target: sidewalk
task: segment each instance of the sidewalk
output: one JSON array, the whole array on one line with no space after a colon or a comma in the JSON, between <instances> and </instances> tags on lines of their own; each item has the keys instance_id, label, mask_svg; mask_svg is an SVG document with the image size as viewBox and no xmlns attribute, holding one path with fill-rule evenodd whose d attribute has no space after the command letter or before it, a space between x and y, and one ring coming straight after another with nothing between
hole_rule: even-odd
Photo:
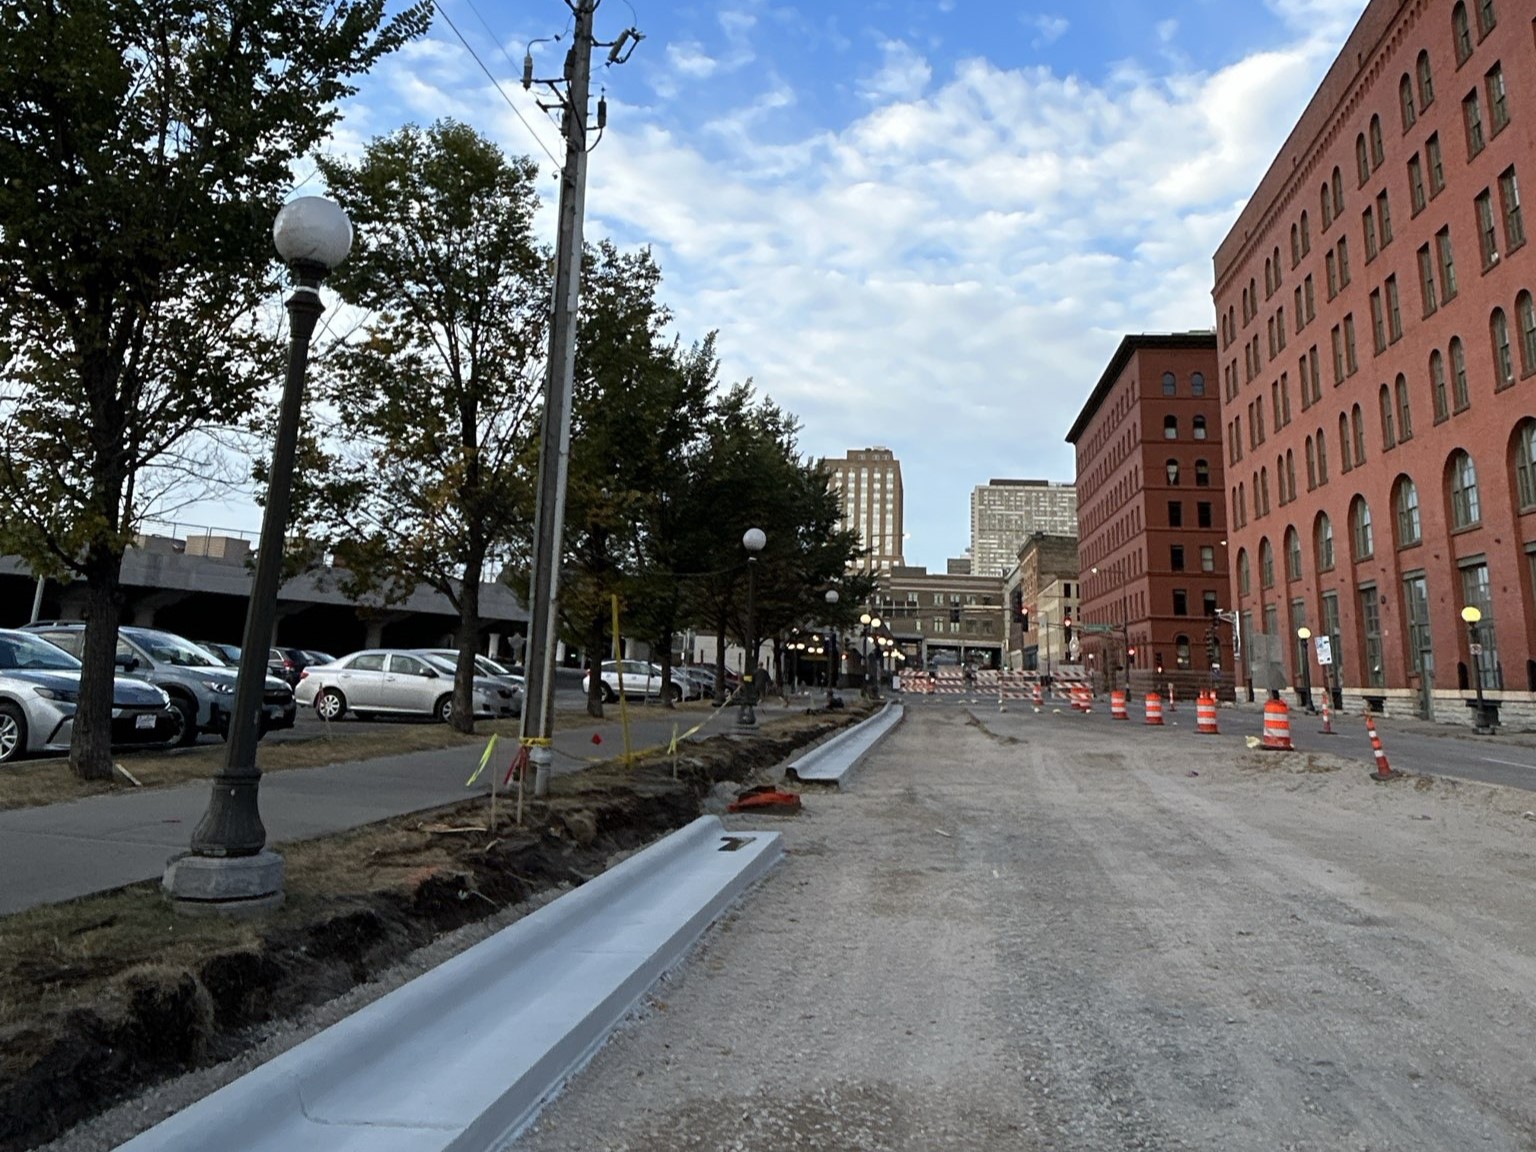
<instances>
[{"instance_id":1,"label":"sidewalk","mask_svg":"<svg viewBox=\"0 0 1536 1152\"><path fill-rule=\"evenodd\" d=\"M0 916L38 905L68 900L160 876L170 856L186 849L192 832L208 806L210 784L204 781L175 787L95 797L61 804L0 812ZM471 791L464 784L477 767L482 746L461 747L273 773L262 778L260 808L269 844L317 837L484 794L489 787L484 776ZM617 758L623 754L623 735L617 720L574 722L554 735L554 774L579 772L593 759ZM634 750L669 743L676 725L680 734L705 718L700 712L665 713L631 710L631 743ZM803 697L787 708L776 699L756 709L762 725L798 713L807 706ZM726 708L694 740L731 731L736 711ZM499 741L489 772L504 776L516 745ZM591 743L592 733L602 736L601 746Z\"/></svg>"}]
</instances>

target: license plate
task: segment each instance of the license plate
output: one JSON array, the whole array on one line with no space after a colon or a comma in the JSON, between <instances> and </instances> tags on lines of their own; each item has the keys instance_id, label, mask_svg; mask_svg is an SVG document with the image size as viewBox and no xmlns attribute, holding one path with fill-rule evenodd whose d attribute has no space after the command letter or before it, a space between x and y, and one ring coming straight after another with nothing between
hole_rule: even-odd
<instances>
[{"instance_id":1,"label":"license plate","mask_svg":"<svg viewBox=\"0 0 1536 1152\"><path fill-rule=\"evenodd\" d=\"M156 722L156 717L152 714L139 714L135 720L135 725L137 729L154 729Z\"/></svg>"}]
</instances>

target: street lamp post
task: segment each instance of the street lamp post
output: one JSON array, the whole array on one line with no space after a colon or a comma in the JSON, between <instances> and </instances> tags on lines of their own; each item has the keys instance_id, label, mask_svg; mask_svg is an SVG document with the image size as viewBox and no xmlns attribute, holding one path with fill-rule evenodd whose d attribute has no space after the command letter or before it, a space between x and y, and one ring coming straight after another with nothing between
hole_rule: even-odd
<instances>
[{"instance_id":1,"label":"street lamp post","mask_svg":"<svg viewBox=\"0 0 1536 1152\"><path fill-rule=\"evenodd\" d=\"M755 629L755 579L757 555L766 546L766 535L762 530L752 527L743 534L742 544L748 555L748 581L745 636L747 646L746 661L743 678L743 696L737 719L738 727L750 729L756 727L755 705L758 699L758 686L756 682L757 640Z\"/></svg>"},{"instance_id":2,"label":"street lamp post","mask_svg":"<svg viewBox=\"0 0 1536 1152\"><path fill-rule=\"evenodd\" d=\"M1299 656L1302 674L1302 684L1303 704L1307 712L1311 713L1315 710L1312 701L1310 670L1311 659L1308 642L1312 634L1309 628L1304 625L1297 628L1296 635L1301 642Z\"/></svg>"},{"instance_id":3,"label":"street lamp post","mask_svg":"<svg viewBox=\"0 0 1536 1152\"><path fill-rule=\"evenodd\" d=\"M1489 715L1489 710L1486 704L1481 669L1481 659L1482 651L1479 626L1481 615L1480 609L1473 605L1468 605L1461 610L1461 617L1469 626L1469 653L1471 660L1476 696L1476 717L1475 730L1480 733L1490 733L1494 726Z\"/></svg>"},{"instance_id":4,"label":"street lamp post","mask_svg":"<svg viewBox=\"0 0 1536 1152\"><path fill-rule=\"evenodd\" d=\"M880 628L882 621L878 616L865 612L859 617L862 628L862 655L865 684L865 695L872 699L880 699L878 672L871 678L871 662L869 658L869 641L873 630Z\"/></svg>"},{"instance_id":5,"label":"street lamp post","mask_svg":"<svg viewBox=\"0 0 1536 1152\"><path fill-rule=\"evenodd\" d=\"M838 630L835 621L829 631L828 651L829 657L827 691L827 709L835 708L835 690L839 687L840 671L838 648ZM838 590L834 588L826 591L824 599L830 611L834 610L840 598Z\"/></svg>"},{"instance_id":6,"label":"street lamp post","mask_svg":"<svg viewBox=\"0 0 1536 1152\"><path fill-rule=\"evenodd\" d=\"M294 199L280 210L273 225L274 244L293 278L293 292L285 303L290 321L289 359L282 396L262 527L243 638L246 657L239 666L224 765L213 777L209 807L191 836L190 852L171 859L162 882L180 910L242 912L278 906L283 898L283 863L280 855L265 849L266 832L259 815L258 791L261 773L256 761L267 669L264 654L272 643L287 528L305 375L311 338L324 307L318 289L325 276L346 257L352 242L352 227L344 211L331 200L313 196Z\"/></svg>"}]
</instances>

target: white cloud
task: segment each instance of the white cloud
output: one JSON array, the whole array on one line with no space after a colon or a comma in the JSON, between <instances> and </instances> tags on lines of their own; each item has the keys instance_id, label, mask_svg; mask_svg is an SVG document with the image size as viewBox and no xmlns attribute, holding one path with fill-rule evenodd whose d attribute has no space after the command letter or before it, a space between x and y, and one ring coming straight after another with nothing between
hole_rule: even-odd
<instances>
[{"instance_id":1,"label":"white cloud","mask_svg":"<svg viewBox=\"0 0 1536 1152\"><path fill-rule=\"evenodd\" d=\"M1177 34L1179 29L1179 22L1175 19L1166 19L1156 24L1156 33L1160 42L1166 44L1171 42Z\"/></svg>"},{"instance_id":2,"label":"white cloud","mask_svg":"<svg viewBox=\"0 0 1536 1152\"><path fill-rule=\"evenodd\" d=\"M1033 47L1039 48L1052 44L1066 34L1070 27L1070 23L1065 17L1042 14L1036 16L1029 22L1036 30L1037 34L1031 43Z\"/></svg>"},{"instance_id":3,"label":"white cloud","mask_svg":"<svg viewBox=\"0 0 1536 1152\"><path fill-rule=\"evenodd\" d=\"M667 44L666 51L668 62L675 71L690 78L702 79L713 75L719 66L718 61L707 54L696 41Z\"/></svg>"}]
</instances>

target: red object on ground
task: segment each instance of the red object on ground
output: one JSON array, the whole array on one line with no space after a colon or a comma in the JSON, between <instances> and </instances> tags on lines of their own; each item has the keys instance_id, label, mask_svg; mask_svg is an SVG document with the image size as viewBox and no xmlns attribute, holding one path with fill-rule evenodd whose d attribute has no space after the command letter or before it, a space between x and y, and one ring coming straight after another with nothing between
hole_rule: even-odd
<instances>
[{"instance_id":1,"label":"red object on ground","mask_svg":"<svg viewBox=\"0 0 1536 1152\"><path fill-rule=\"evenodd\" d=\"M591 743L595 745L600 745L602 742L602 738L600 733L594 732L591 738Z\"/></svg>"},{"instance_id":2,"label":"red object on ground","mask_svg":"<svg viewBox=\"0 0 1536 1152\"><path fill-rule=\"evenodd\" d=\"M800 794L779 791L774 789L752 791L739 797L726 807L728 812L770 812L791 813L798 812L802 806Z\"/></svg>"}]
</instances>

